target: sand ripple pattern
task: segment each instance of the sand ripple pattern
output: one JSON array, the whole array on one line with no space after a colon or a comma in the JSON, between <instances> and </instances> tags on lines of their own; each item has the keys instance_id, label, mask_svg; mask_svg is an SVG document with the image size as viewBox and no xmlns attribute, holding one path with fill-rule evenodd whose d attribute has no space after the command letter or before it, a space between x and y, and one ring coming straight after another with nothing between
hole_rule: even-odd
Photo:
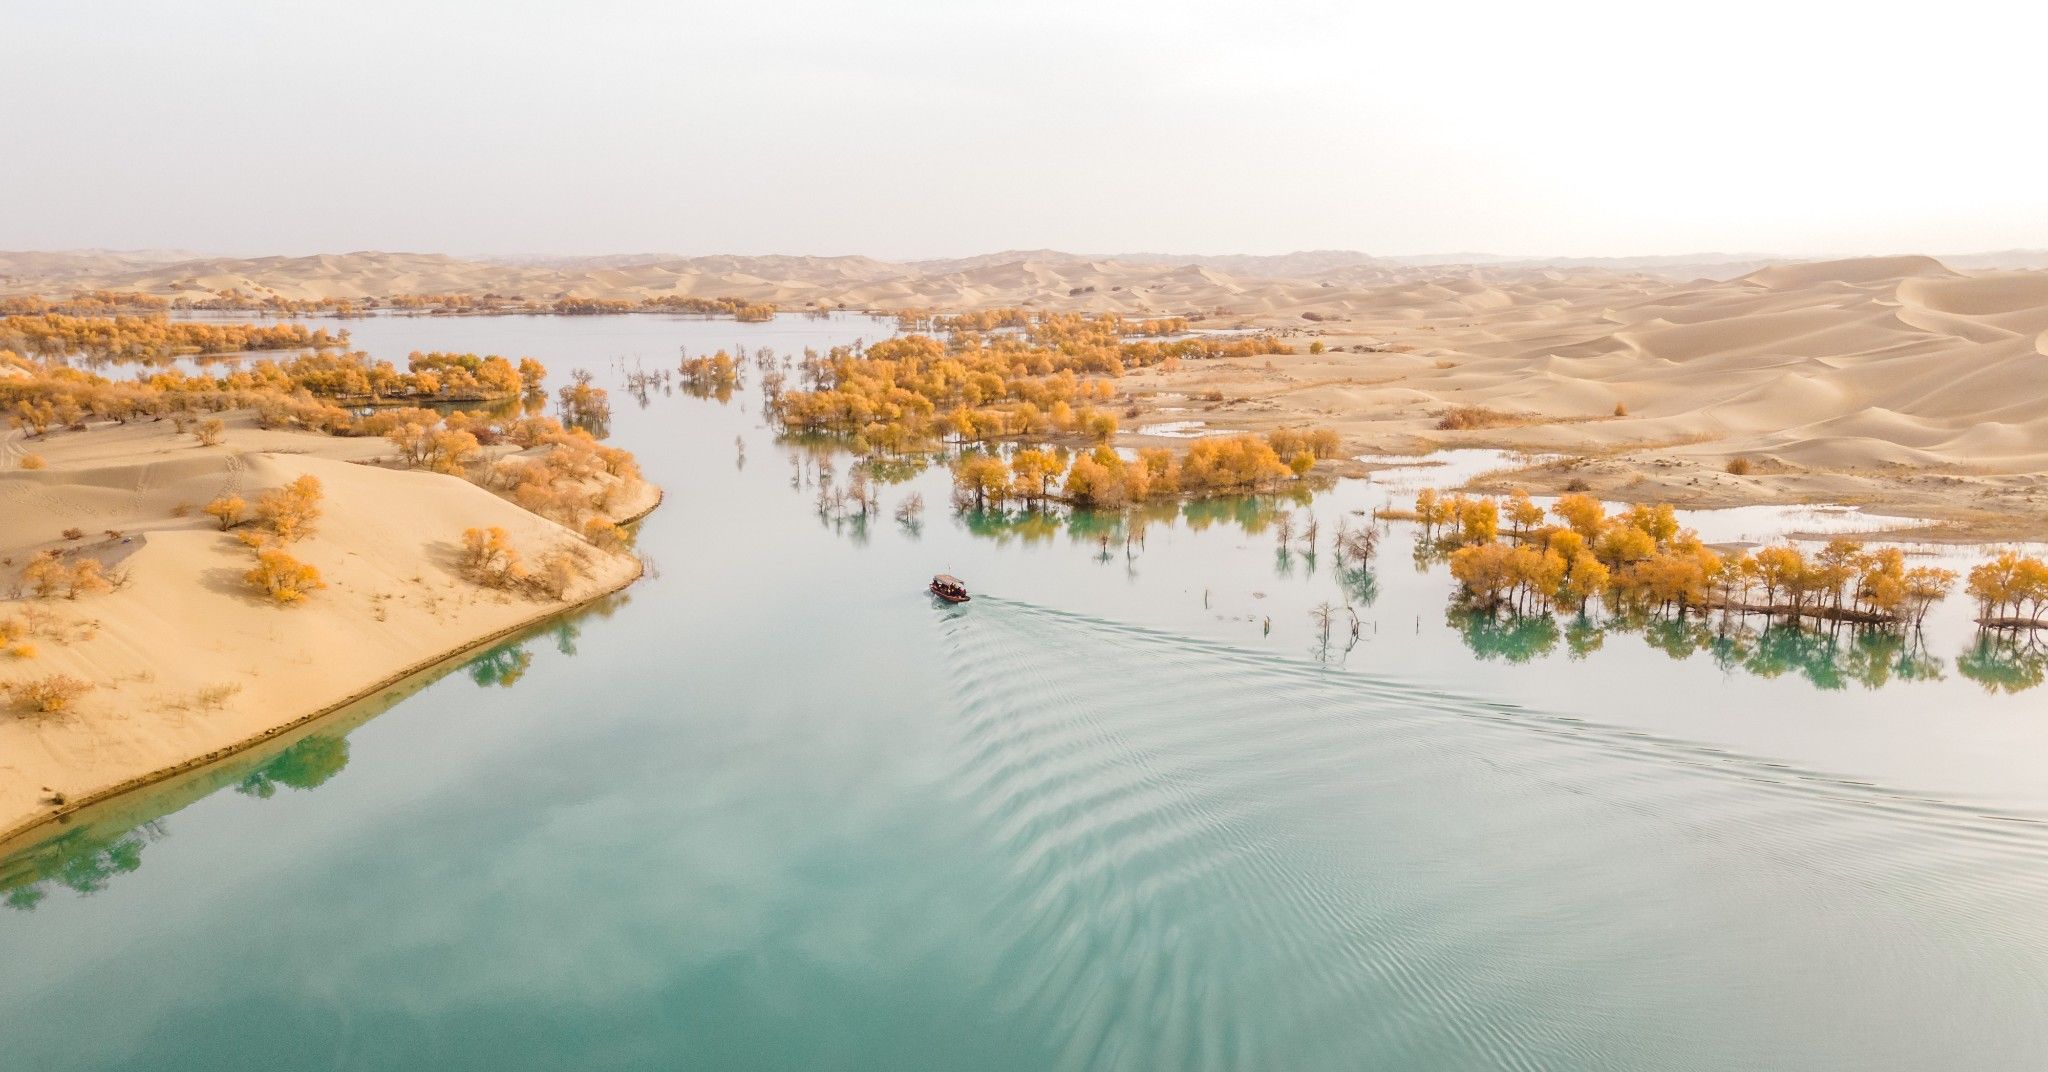
<instances>
[{"instance_id":1,"label":"sand ripple pattern","mask_svg":"<svg viewBox=\"0 0 2048 1072\"><path fill-rule=\"evenodd\" d=\"M1334 674L1226 647L988 597L940 623L960 706L956 790L1006 873L985 925L1000 949L986 975L991 1017L1040 1025L1070 1068L1491 1068L1512 1069L2048 1067L2047 825L1702 746L1412 687L1391 675Z\"/></svg>"}]
</instances>

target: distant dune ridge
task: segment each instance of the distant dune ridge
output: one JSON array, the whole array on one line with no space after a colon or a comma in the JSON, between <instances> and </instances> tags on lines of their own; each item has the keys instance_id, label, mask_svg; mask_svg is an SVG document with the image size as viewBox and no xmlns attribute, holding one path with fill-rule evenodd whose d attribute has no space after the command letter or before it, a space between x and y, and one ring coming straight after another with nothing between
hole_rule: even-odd
<instances>
[{"instance_id":1,"label":"distant dune ridge","mask_svg":"<svg viewBox=\"0 0 2048 1072\"><path fill-rule=\"evenodd\" d=\"M185 251L0 252L0 294L59 294L78 289L138 290L172 297L232 289L291 298L370 298L412 293L495 293L532 298L566 297L634 298L670 294L741 297L790 305L879 303L900 297L947 309L1008 303L1141 312L1212 311L1252 315L1293 310L1290 305L1384 304L1382 295L1358 292L1480 272L1485 278L1512 280L1575 274L1595 283L1616 275L1668 281L1722 280L1800 261L1754 253L1612 258L1520 258L1479 253L1392 258L1336 249L1274 255L1078 254L1049 250L1005 251L968 257L898 262L862 256L685 256L657 253L570 257L457 257L439 254L375 252L241 258L195 255ZM2012 250L1943 258L1948 270L2048 268L2048 250ZM1250 302L1232 302L1239 293L1256 296Z\"/></svg>"},{"instance_id":2,"label":"distant dune ridge","mask_svg":"<svg viewBox=\"0 0 2048 1072\"><path fill-rule=\"evenodd\" d=\"M673 256L658 254L485 260L386 252L244 259L122 252L0 253L0 295L99 288L201 297L223 289L295 299L384 297L414 293L489 293L526 298L732 297L782 306L951 310L1015 306L1144 316L1195 315L1206 325L1282 328L1329 353L1207 364L1165 377L1151 372L1125 381L1145 409L1239 428L1310 422L1337 426L1360 444L1398 450L1464 442L1566 452L1589 459L1548 475L1552 483L1585 482L1617 496L1657 492L1683 502L1845 498L1953 518L1976 511L2041 520L2042 473L2048 469L2048 271L2048 251L1796 261L1750 253L1598 259L1513 259L1474 254L1406 259L1327 250L1269 256L1095 255L1033 250L907 263L857 256ZM1452 406L1485 406L1511 417L1470 432L1441 432L1437 420ZM1760 467L1740 480L1721 471L1738 454ZM1228 403L1192 408L1175 400L1217 391Z\"/></svg>"}]
</instances>

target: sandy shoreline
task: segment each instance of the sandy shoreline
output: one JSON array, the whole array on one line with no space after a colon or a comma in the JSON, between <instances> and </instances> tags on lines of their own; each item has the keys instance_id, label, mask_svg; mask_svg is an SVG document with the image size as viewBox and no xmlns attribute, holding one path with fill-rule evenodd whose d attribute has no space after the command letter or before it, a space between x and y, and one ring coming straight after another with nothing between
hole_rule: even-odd
<instances>
[{"instance_id":1,"label":"sandy shoreline","mask_svg":"<svg viewBox=\"0 0 2048 1072\"><path fill-rule=\"evenodd\" d=\"M627 588L645 573L636 561L634 571L615 586L592 594L575 605L550 607L521 622L476 638L391 674L359 692L349 695L212 751L105 786L67 797L64 804L43 808L39 813L12 820L12 825L0 826L0 857L42 841L51 825L60 825L79 812L146 789L173 778L217 764L313 725L350 707L404 684L408 680L460 661L500 641L557 618L576 613Z\"/></svg>"},{"instance_id":2,"label":"sandy shoreline","mask_svg":"<svg viewBox=\"0 0 2048 1072\"><path fill-rule=\"evenodd\" d=\"M0 583L15 585L25 564L48 549L99 559L128 576L113 592L35 599L17 588L0 601L0 620L38 621L31 653L0 655L0 683L22 683L62 673L93 684L69 712L38 715L15 704L0 721L0 841L21 842L53 820L260 746L460 655L609 596L641 577L643 565L631 555L597 550L567 529L460 478L372 465L386 450L381 441L258 429L245 416L231 420L226 444L205 448L161 421L54 434L32 443L45 467L23 470L19 433L0 439L0 560ZM320 570L328 586L295 606L276 606L256 596L242 578L254 555L195 508L224 493L249 499L307 474L326 489L314 531L289 550ZM552 548L583 548L585 571L557 598L480 588L461 574L456 544L468 527L502 527L515 548L533 558ZM644 483L616 519L636 521L660 505L661 490Z\"/></svg>"}]
</instances>

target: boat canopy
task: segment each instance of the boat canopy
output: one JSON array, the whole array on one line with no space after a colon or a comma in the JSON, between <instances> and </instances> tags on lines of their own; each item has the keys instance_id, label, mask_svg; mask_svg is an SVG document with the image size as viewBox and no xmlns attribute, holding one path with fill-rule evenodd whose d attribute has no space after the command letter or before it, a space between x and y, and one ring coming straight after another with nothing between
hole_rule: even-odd
<instances>
[{"instance_id":1,"label":"boat canopy","mask_svg":"<svg viewBox=\"0 0 2048 1072\"><path fill-rule=\"evenodd\" d=\"M953 576L944 574L934 575L932 583L940 586L965 589L964 582Z\"/></svg>"}]
</instances>

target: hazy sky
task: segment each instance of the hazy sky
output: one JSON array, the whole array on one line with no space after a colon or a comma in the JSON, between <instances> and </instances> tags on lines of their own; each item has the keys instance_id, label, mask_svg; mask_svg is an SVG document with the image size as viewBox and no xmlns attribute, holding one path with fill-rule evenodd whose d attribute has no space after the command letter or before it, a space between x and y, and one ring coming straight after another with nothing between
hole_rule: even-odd
<instances>
[{"instance_id":1,"label":"hazy sky","mask_svg":"<svg viewBox=\"0 0 2048 1072\"><path fill-rule=\"evenodd\" d=\"M390 249L468 253L766 252L935 256L1043 246L1090 252L1258 252L1341 247L1388 254L1464 251L1566 255L1762 250L1792 254L1967 251L2048 245L2048 85L2043 76L2044 5L1967 3L1569 3L831 2L234 2L5 3L0 24L12 46L0 77L13 150L0 168L0 248L175 247L243 254Z\"/></svg>"}]
</instances>

